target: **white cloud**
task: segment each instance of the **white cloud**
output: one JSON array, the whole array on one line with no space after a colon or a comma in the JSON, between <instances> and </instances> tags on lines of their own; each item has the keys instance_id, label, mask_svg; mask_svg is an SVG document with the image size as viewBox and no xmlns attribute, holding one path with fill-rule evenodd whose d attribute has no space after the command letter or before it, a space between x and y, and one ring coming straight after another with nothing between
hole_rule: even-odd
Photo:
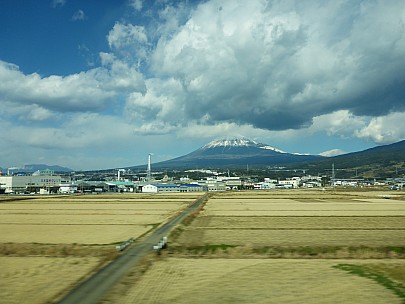
<instances>
[{"instance_id":1,"label":"white cloud","mask_svg":"<svg viewBox=\"0 0 405 304\"><path fill-rule=\"evenodd\" d=\"M2 100L2 106L0 110L0 118L6 119L6 118L10 117L14 118L15 117L22 121L29 121L33 122L37 121L38 122L56 118L57 114L36 104L16 104L8 101Z\"/></svg>"},{"instance_id":2,"label":"white cloud","mask_svg":"<svg viewBox=\"0 0 405 304\"><path fill-rule=\"evenodd\" d=\"M144 26L137 26L129 24L116 23L112 29L109 33L107 38L110 47L118 49L136 43L146 44L148 42L148 38Z\"/></svg>"},{"instance_id":3,"label":"white cloud","mask_svg":"<svg viewBox=\"0 0 405 304\"><path fill-rule=\"evenodd\" d=\"M358 138L369 141L372 141L377 144L387 144L397 142L405 139L405 128L401 127L405 118L405 112L396 112L377 117L363 116L357 116L346 110L343 110L332 113L318 116L313 119L313 124L308 128L296 131L298 132L309 132L313 134L324 131L331 136L339 136L343 138Z\"/></svg>"},{"instance_id":4,"label":"white cloud","mask_svg":"<svg viewBox=\"0 0 405 304\"><path fill-rule=\"evenodd\" d=\"M65 5L66 4L66 0L52 0L51 2L51 6L55 8L57 7L61 7Z\"/></svg>"},{"instance_id":5,"label":"white cloud","mask_svg":"<svg viewBox=\"0 0 405 304\"><path fill-rule=\"evenodd\" d=\"M146 87L147 89L145 94L137 93L132 93L127 100L126 110L135 122L136 124L145 123L147 127L146 129L150 129L152 125L160 126L164 125L181 126L184 121L184 112L182 109L184 101L181 97L183 92L182 84L173 78L165 80L155 79L148 79L146 82ZM172 129L167 130L161 128L161 132L167 132Z\"/></svg>"},{"instance_id":6,"label":"white cloud","mask_svg":"<svg viewBox=\"0 0 405 304\"><path fill-rule=\"evenodd\" d=\"M65 117L61 125L57 127L30 125L16 125L11 122L0 121L0 130L12 130L12 132L0 132L0 158L3 166L11 166L37 162L41 157L45 159L45 163L63 165L76 169L86 169L105 168L142 163L136 156L128 158L128 152L135 155L139 149L135 146L141 141L134 131L133 126L119 117L90 113L84 113Z\"/></svg>"},{"instance_id":7,"label":"white cloud","mask_svg":"<svg viewBox=\"0 0 405 304\"><path fill-rule=\"evenodd\" d=\"M0 91L2 100L7 100L22 104L30 104L34 103L46 108L58 110L67 110L98 109L103 106L106 101L114 95L114 92L105 91L101 88L101 84L98 80L94 78L95 71L93 70L87 73L82 73L70 75L65 77L57 76L51 76L42 78L37 74L24 75L15 65L0 62Z\"/></svg>"},{"instance_id":8,"label":"white cloud","mask_svg":"<svg viewBox=\"0 0 405 304\"><path fill-rule=\"evenodd\" d=\"M17 146L22 145L28 145L31 147L45 149L76 149L104 147L108 142L111 145L123 140L130 140L134 133L133 127L129 124L118 117L102 115L93 113L84 113L65 117L65 120L60 127L18 126L13 125L13 133L3 133L1 137L5 141L10 142ZM6 129L10 127L10 123L3 122L2 127Z\"/></svg>"},{"instance_id":9,"label":"white cloud","mask_svg":"<svg viewBox=\"0 0 405 304\"><path fill-rule=\"evenodd\" d=\"M142 91L144 86L142 75L135 69L107 54L101 55L103 61L104 67L88 70L90 71L70 75L65 77L57 76L42 77L36 73L28 75L24 75L17 66L0 61L0 100L4 102L10 102L16 105L36 105L44 109L60 112L81 111L99 111L110 105L114 98L126 90L135 91Z\"/></svg>"},{"instance_id":10,"label":"white cloud","mask_svg":"<svg viewBox=\"0 0 405 304\"><path fill-rule=\"evenodd\" d=\"M137 11L141 11L143 6L143 1L141 0L130 0L130 5Z\"/></svg>"},{"instance_id":11,"label":"white cloud","mask_svg":"<svg viewBox=\"0 0 405 304\"><path fill-rule=\"evenodd\" d=\"M82 21L86 19L87 18L83 10L80 9L78 10L73 14L72 19L74 21Z\"/></svg>"},{"instance_id":12,"label":"white cloud","mask_svg":"<svg viewBox=\"0 0 405 304\"><path fill-rule=\"evenodd\" d=\"M396 113L392 113L385 116L382 116L371 119L368 125L361 129L356 131L355 134L358 137L363 139L370 140L378 144L388 144L396 142L405 139L405 129L404 125L405 117L405 112L400 112Z\"/></svg>"},{"instance_id":13,"label":"white cloud","mask_svg":"<svg viewBox=\"0 0 405 304\"><path fill-rule=\"evenodd\" d=\"M340 149L333 149L331 150L325 151L321 153L319 153L319 155L329 157L341 155L347 153Z\"/></svg>"},{"instance_id":14,"label":"white cloud","mask_svg":"<svg viewBox=\"0 0 405 304\"><path fill-rule=\"evenodd\" d=\"M313 125L309 128L314 131L318 131L323 130L329 135L338 135L344 137L351 137L355 131L359 129L364 127L366 123L366 118L354 115L347 110L341 110L334 112L318 116L313 118Z\"/></svg>"},{"instance_id":15,"label":"white cloud","mask_svg":"<svg viewBox=\"0 0 405 304\"><path fill-rule=\"evenodd\" d=\"M102 82L105 89L106 89L123 93L124 92L144 92L145 86L143 76L137 69L137 68L125 62L118 59L113 55L108 53L100 53L101 62L102 62L103 69L99 70L97 69L93 70L96 72L95 78Z\"/></svg>"}]
</instances>

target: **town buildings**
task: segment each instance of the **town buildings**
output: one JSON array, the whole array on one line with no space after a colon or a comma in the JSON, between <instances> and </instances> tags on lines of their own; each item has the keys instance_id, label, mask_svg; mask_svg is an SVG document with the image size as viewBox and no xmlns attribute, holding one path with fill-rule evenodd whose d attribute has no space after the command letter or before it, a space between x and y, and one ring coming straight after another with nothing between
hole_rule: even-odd
<instances>
[{"instance_id":1,"label":"town buildings","mask_svg":"<svg viewBox=\"0 0 405 304\"><path fill-rule=\"evenodd\" d=\"M118 176L116 170L108 173L84 173L60 175L49 170L39 171L32 174L24 173L4 176L0 176L0 193L13 194L57 194L121 192L132 193L139 192L148 193L191 192L207 192L247 190L251 189L259 190L331 187L356 187L385 186L393 190L403 189L404 178L393 178L381 181L358 179L327 179L323 177L309 175L278 179L266 177L260 180L256 177L247 176L230 176L229 172L222 173L215 171L198 171L207 177L193 179L188 177L188 173L194 173L189 171L184 171L185 177L178 174L176 178L168 176L167 172L162 174L161 180L155 177L148 179L133 175L120 169Z\"/></svg>"}]
</instances>

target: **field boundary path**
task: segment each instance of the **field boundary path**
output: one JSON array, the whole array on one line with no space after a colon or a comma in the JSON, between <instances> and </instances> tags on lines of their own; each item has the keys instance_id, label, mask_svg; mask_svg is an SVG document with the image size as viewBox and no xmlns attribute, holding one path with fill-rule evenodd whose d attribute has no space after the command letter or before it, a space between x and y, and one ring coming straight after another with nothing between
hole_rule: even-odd
<instances>
[{"instance_id":1,"label":"field boundary path","mask_svg":"<svg viewBox=\"0 0 405 304\"><path fill-rule=\"evenodd\" d=\"M176 216L164 224L160 226L155 230L140 243L129 247L122 255L99 270L93 275L70 291L67 295L58 302L60 304L95 304L99 302L107 292L127 274L144 256L153 251L153 245L157 244L163 237L168 235L168 234L173 228L190 214L198 209L208 198L208 193L196 200L192 205L191 205Z\"/></svg>"}]
</instances>

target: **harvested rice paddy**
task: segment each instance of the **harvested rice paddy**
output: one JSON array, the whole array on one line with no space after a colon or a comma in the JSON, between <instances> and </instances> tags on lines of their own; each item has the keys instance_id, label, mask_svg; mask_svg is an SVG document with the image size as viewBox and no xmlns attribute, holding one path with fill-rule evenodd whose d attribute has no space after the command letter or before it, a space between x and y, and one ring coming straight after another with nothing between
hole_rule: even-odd
<instances>
[{"instance_id":1,"label":"harvested rice paddy","mask_svg":"<svg viewBox=\"0 0 405 304\"><path fill-rule=\"evenodd\" d=\"M241 303L366 303L380 304L387 303L401 303L401 299L390 290L368 278L356 276L336 268L334 266L348 261L344 260L261 259L188 259L168 258L154 263L145 275L135 284L130 286L125 294L112 295L112 298L122 303ZM389 266L405 268L405 261L389 261ZM380 260L369 260L368 264L379 264ZM362 260L350 260L354 264L362 264Z\"/></svg>"}]
</instances>

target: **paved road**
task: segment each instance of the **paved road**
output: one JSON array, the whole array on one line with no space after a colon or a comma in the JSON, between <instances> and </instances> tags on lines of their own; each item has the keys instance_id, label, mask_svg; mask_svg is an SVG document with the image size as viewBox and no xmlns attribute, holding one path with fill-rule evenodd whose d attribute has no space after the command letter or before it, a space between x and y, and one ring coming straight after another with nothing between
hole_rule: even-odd
<instances>
[{"instance_id":1,"label":"paved road","mask_svg":"<svg viewBox=\"0 0 405 304\"><path fill-rule=\"evenodd\" d=\"M79 285L71 291L60 301L57 303L64 304L92 304L98 303L107 292L117 283L147 254L153 251L153 245L157 244L162 238L163 236L167 236L172 229L186 217L195 210L208 198L208 194L206 194L178 215L158 228L142 242L126 249L126 252L120 256L115 260L101 269L91 277Z\"/></svg>"}]
</instances>

